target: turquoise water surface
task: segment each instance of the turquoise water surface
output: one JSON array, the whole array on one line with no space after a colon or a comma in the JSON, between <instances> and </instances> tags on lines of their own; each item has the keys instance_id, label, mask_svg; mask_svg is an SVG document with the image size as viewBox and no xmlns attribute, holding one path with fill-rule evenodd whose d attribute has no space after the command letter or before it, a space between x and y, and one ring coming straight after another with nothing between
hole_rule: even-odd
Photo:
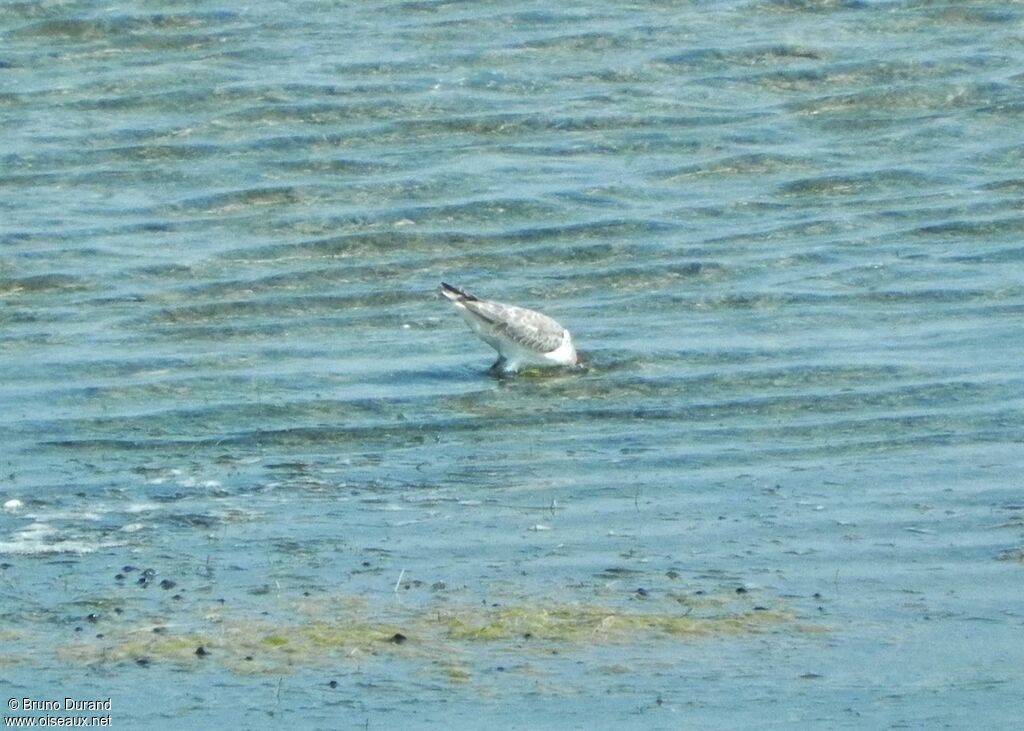
<instances>
[{"instance_id":1,"label":"turquoise water surface","mask_svg":"<svg viewBox=\"0 0 1024 731\"><path fill-rule=\"evenodd\" d=\"M111 5L69 0L3 3L0 18L0 699L110 699L110 726L122 728L768 728L1018 728L1024 680L1024 5L997 2L773 0L738 2L131 2ZM494 356L435 293L442 278L482 296L545 310L572 330L585 370L496 378L486 371Z\"/></svg>"}]
</instances>

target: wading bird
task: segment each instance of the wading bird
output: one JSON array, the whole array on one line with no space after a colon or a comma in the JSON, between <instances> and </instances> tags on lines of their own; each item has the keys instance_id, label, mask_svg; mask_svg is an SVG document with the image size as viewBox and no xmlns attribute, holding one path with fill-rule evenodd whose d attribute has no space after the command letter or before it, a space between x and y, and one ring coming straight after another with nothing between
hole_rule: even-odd
<instances>
[{"instance_id":1,"label":"wading bird","mask_svg":"<svg viewBox=\"0 0 1024 731\"><path fill-rule=\"evenodd\" d=\"M541 367L578 365L578 357L569 331L549 316L526 308L481 299L442 281L439 293L455 306L476 335L499 353L498 359L490 368L497 372L514 372L525 366Z\"/></svg>"}]
</instances>

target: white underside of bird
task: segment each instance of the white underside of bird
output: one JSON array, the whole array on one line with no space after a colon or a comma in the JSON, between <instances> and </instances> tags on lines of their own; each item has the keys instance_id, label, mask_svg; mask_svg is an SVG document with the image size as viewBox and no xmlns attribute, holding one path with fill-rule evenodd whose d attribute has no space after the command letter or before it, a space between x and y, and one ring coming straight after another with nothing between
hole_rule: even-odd
<instances>
[{"instance_id":1,"label":"white underside of bird","mask_svg":"<svg viewBox=\"0 0 1024 731\"><path fill-rule=\"evenodd\" d=\"M525 367L573 366L577 364L578 358L570 332L551 317L530 309L481 299L446 283L441 283L440 293L457 308L473 332L498 352L500 358L491 366L494 371L513 372Z\"/></svg>"}]
</instances>

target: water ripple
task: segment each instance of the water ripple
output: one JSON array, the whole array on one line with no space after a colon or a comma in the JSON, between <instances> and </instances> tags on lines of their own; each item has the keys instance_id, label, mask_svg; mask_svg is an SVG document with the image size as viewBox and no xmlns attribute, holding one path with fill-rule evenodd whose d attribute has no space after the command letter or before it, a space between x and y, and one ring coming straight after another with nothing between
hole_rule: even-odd
<instances>
[{"instance_id":1,"label":"water ripple","mask_svg":"<svg viewBox=\"0 0 1024 731\"><path fill-rule=\"evenodd\" d=\"M265 727L270 696L323 728L337 724L336 699L359 726L385 720L408 698L404 720L429 725L445 714L503 728L536 717L561 726L665 724L685 709L687 726L757 727L773 703L826 726L1013 726L1024 664L1007 589L1019 583L1023 280L1020 7L990 2L804 0L539 6L418 0L371 4L258 1L235 7L153 2L112 8L75 1L6 3L0 17L0 120L6 133L0 162L0 577L5 585L4 674L17 687L112 695L121 723L196 723L195 703L174 716L200 662L224 703L201 720ZM603 646L520 634L484 641L437 630L448 613L489 606L489 631L504 607L537 607L540 617L594 604L608 621L649 606L670 617L743 604L743 612L776 620L759 635L623 636ZM496 377L486 371L494 355L435 294L442 278L491 298L543 309L570 327L584 361L579 371ZM327 652L315 642L355 617L420 618L362 646ZM175 673L142 699L135 673ZM267 632L240 651L232 631L259 626Z\"/></svg>"}]
</instances>

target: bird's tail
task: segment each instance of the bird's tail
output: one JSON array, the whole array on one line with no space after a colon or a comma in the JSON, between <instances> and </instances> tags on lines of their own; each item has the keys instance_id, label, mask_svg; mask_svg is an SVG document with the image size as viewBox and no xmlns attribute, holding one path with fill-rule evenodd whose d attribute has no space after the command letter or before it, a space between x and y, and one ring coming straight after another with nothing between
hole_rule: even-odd
<instances>
[{"instance_id":1,"label":"bird's tail","mask_svg":"<svg viewBox=\"0 0 1024 731\"><path fill-rule=\"evenodd\" d=\"M478 301L477 297L449 284L442 282L439 290L441 295L450 301L456 302L473 301Z\"/></svg>"}]
</instances>

